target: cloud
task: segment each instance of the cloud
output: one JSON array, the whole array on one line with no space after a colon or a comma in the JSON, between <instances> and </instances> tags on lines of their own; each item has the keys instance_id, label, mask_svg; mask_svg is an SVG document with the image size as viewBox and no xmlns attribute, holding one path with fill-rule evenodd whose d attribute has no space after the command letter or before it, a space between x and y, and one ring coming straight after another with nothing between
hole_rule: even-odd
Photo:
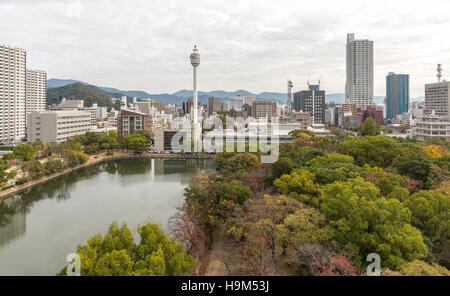
<instances>
[{"instance_id":1,"label":"cloud","mask_svg":"<svg viewBox=\"0 0 450 296\"><path fill-rule=\"evenodd\" d=\"M295 91L304 88L309 76L313 80L321 79L323 86L329 93L344 92L345 78L345 45L347 33L354 32L356 37L374 40L375 52L375 95L385 94L385 77L388 72L407 73L411 75L411 96L423 95L424 84L435 80L435 67L438 62L450 66L450 42L445 36L450 27L450 20L440 13L450 10L450 1L372 1L282 1L231 1L133 0L66 0L20 1L2 0L0 7L0 27L9 29L1 31L0 43L25 48L29 67L45 69L50 77L80 79L94 84L125 89L141 89L152 93L169 92L191 87L192 71L188 57L194 43L199 47L202 59L199 71L199 85L202 90L223 89L227 90L246 89L253 92L285 91L286 78L293 79Z\"/></svg>"}]
</instances>

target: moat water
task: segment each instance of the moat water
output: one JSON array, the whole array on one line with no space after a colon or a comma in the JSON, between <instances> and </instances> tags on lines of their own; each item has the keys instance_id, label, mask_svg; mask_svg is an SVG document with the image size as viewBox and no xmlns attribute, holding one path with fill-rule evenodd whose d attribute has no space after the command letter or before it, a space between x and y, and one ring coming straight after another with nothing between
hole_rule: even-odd
<instances>
[{"instance_id":1,"label":"moat water","mask_svg":"<svg viewBox=\"0 0 450 296\"><path fill-rule=\"evenodd\" d=\"M211 168L214 164L213 160L172 160L150 159L126 159L106 162L62 176L0 201L0 275L54 275L66 265L66 256L70 253L74 253L78 244L85 244L88 238L97 233L105 234L109 226L114 220L119 223L126 222L131 229L148 221L159 223L166 229L168 221L182 204L184 199L183 193L185 188L196 174L203 168Z\"/></svg>"}]
</instances>

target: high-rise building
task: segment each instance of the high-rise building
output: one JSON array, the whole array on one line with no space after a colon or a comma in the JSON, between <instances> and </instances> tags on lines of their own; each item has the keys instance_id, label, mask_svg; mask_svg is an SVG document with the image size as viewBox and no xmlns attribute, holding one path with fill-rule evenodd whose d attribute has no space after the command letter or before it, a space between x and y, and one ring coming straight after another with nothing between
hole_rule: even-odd
<instances>
[{"instance_id":1,"label":"high-rise building","mask_svg":"<svg viewBox=\"0 0 450 296\"><path fill-rule=\"evenodd\" d=\"M26 115L26 51L23 49L0 45L0 142L5 142L16 141L25 137Z\"/></svg>"},{"instance_id":2,"label":"high-rise building","mask_svg":"<svg viewBox=\"0 0 450 296\"><path fill-rule=\"evenodd\" d=\"M26 115L36 111L38 112L45 111L46 103L46 87L47 75L45 71L37 70L26 70Z\"/></svg>"},{"instance_id":3,"label":"high-rise building","mask_svg":"<svg viewBox=\"0 0 450 296\"><path fill-rule=\"evenodd\" d=\"M325 91L320 90L320 85L309 85L309 90L300 91L294 94L294 107L295 111L300 111L308 113L315 119L311 122L314 124L325 124Z\"/></svg>"},{"instance_id":4,"label":"high-rise building","mask_svg":"<svg viewBox=\"0 0 450 296\"><path fill-rule=\"evenodd\" d=\"M427 84L425 86L425 107L424 111L425 115L431 115L433 110L435 115L449 118L450 116L449 110L450 104L450 91L449 93L450 85L450 81L445 81L441 82Z\"/></svg>"},{"instance_id":5,"label":"high-rise building","mask_svg":"<svg viewBox=\"0 0 450 296\"><path fill-rule=\"evenodd\" d=\"M386 116L387 120L396 118L397 116L408 112L409 102L409 74L396 74L391 71L386 78Z\"/></svg>"},{"instance_id":6,"label":"high-rise building","mask_svg":"<svg viewBox=\"0 0 450 296\"><path fill-rule=\"evenodd\" d=\"M212 115L214 112L221 111L222 104L221 103L221 99L213 96L208 98L208 116Z\"/></svg>"},{"instance_id":7,"label":"high-rise building","mask_svg":"<svg viewBox=\"0 0 450 296\"><path fill-rule=\"evenodd\" d=\"M347 34L346 59L346 98L358 108L365 109L373 104L373 87L374 83L373 78L373 41L367 40L355 40L355 34Z\"/></svg>"}]
</instances>

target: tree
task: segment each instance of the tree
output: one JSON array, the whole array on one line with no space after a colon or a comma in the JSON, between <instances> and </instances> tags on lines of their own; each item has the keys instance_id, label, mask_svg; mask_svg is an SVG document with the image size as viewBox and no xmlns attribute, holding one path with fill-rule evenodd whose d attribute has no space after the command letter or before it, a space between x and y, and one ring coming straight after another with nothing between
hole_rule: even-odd
<instances>
[{"instance_id":1,"label":"tree","mask_svg":"<svg viewBox=\"0 0 450 296\"><path fill-rule=\"evenodd\" d=\"M44 176L45 174L44 165L42 165L42 163L36 160L37 161L29 162L25 163L22 167L24 171L26 171L31 179L34 180L38 179Z\"/></svg>"},{"instance_id":2,"label":"tree","mask_svg":"<svg viewBox=\"0 0 450 296\"><path fill-rule=\"evenodd\" d=\"M314 244L308 243L296 248L290 259L288 260L288 264L294 268L300 275L307 276L353 276L357 275L357 269L345 255L339 255L333 251L326 248L319 244Z\"/></svg>"},{"instance_id":3,"label":"tree","mask_svg":"<svg viewBox=\"0 0 450 296\"><path fill-rule=\"evenodd\" d=\"M64 161L66 162L68 167L75 167L82 164L86 163L89 159L89 157L85 154L83 152L77 151L66 150L64 156Z\"/></svg>"},{"instance_id":4,"label":"tree","mask_svg":"<svg viewBox=\"0 0 450 296\"><path fill-rule=\"evenodd\" d=\"M292 197L297 199L302 202L318 207L320 202L322 198L322 190L319 185L315 183L315 175L303 169L292 172L290 175L284 175L274 181L274 185L278 192Z\"/></svg>"},{"instance_id":5,"label":"tree","mask_svg":"<svg viewBox=\"0 0 450 296\"><path fill-rule=\"evenodd\" d=\"M279 160L272 164L271 171L272 175L271 175L273 180L274 180L286 174L290 174L294 167L295 167L295 163L290 159L284 157L279 159Z\"/></svg>"},{"instance_id":6,"label":"tree","mask_svg":"<svg viewBox=\"0 0 450 296\"><path fill-rule=\"evenodd\" d=\"M129 150L138 151L143 151L147 150L146 143L146 138L140 134L134 133L133 134L124 136L122 140L122 143L123 147Z\"/></svg>"},{"instance_id":7,"label":"tree","mask_svg":"<svg viewBox=\"0 0 450 296\"><path fill-rule=\"evenodd\" d=\"M18 160L23 162L32 160L35 158L37 150L30 144L19 144L13 148L13 157Z\"/></svg>"},{"instance_id":8,"label":"tree","mask_svg":"<svg viewBox=\"0 0 450 296\"><path fill-rule=\"evenodd\" d=\"M326 216L334 230L333 237L342 245L347 247L351 252L359 255L355 262L360 265L364 257L371 253L376 252L383 258L382 264L390 268L397 268L406 262L425 257L428 250L424 243L421 232L417 229L410 225L412 212L396 199L377 198L379 190L374 184L364 181L361 177L345 182L336 182L325 187L324 199L321 205L321 212Z\"/></svg>"},{"instance_id":9,"label":"tree","mask_svg":"<svg viewBox=\"0 0 450 296\"><path fill-rule=\"evenodd\" d=\"M406 176L410 177L415 180L421 180L424 184L427 180L431 169L431 160L427 157L421 154L409 153L399 157L394 161L393 166L398 169L399 173Z\"/></svg>"},{"instance_id":10,"label":"tree","mask_svg":"<svg viewBox=\"0 0 450 296\"><path fill-rule=\"evenodd\" d=\"M64 166L61 160L50 157L49 157L45 163L44 166L44 170L46 175L54 174L55 173L63 170L64 168Z\"/></svg>"},{"instance_id":11,"label":"tree","mask_svg":"<svg viewBox=\"0 0 450 296\"><path fill-rule=\"evenodd\" d=\"M397 272L387 269L382 270L382 275L387 276L450 276L450 271L446 268L435 263L430 264L426 262L419 260L415 260L405 264L401 266L400 271Z\"/></svg>"},{"instance_id":12,"label":"tree","mask_svg":"<svg viewBox=\"0 0 450 296\"><path fill-rule=\"evenodd\" d=\"M251 153L224 153L218 154L215 158L217 167L215 168L225 176L238 177L242 175L260 167L260 162L258 158L255 154Z\"/></svg>"},{"instance_id":13,"label":"tree","mask_svg":"<svg viewBox=\"0 0 450 296\"><path fill-rule=\"evenodd\" d=\"M426 236L430 238L432 242L437 243L444 249L448 249L450 246L450 196L439 193L434 193L426 191L421 191L410 196L408 200L406 200L405 204L412 214L412 224L422 230Z\"/></svg>"},{"instance_id":14,"label":"tree","mask_svg":"<svg viewBox=\"0 0 450 296\"><path fill-rule=\"evenodd\" d=\"M7 172L10 166L7 162L2 159L0 159L0 188L2 188L6 185L8 181L16 176L16 172L14 171Z\"/></svg>"},{"instance_id":15,"label":"tree","mask_svg":"<svg viewBox=\"0 0 450 296\"><path fill-rule=\"evenodd\" d=\"M356 137L346 139L345 141L338 145L338 150L344 154L351 155L359 166L363 166L367 164L373 167L376 166L383 168L387 168L392 164L393 160L401 154L401 145L394 139L381 135L376 136Z\"/></svg>"},{"instance_id":16,"label":"tree","mask_svg":"<svg viewBox=\"0 0 450 296\"><path fill-rule=\"evenodd\" d=\"M361 134L364 136L375 136L379 134L379 132L377 124L373 118L371 117L367 117L364 122L361 129Z\"/></svg>"},{"instance_id":17,"label":"tree","mask_svg":"<svg viewBox=\"0 0 450 296\"><path fill-rule=\"evenodd\" d=\"M283 253L285 256L287 247L291 245L297 248L307 243L321 243L330 241L331 237L331 229L327 225L325 216L316 209L307 207L300 205L299 209L296 210L295 213L288 215L284 220L282 224L278 225L278 229L282 240L283 249Z\"/></svg>"},{"instance_id":18,"label":"tree","mask_svg":"<svg viewBox=\"0 0 450 296\"><path fill-rule=\"evenodd\" d=\"M177 212L174 216L170 218L169 223L169 229L172 235L172 237L182 245L188 255L201 255L204 247L201 242L205 240L205 234L204 227L196 224L192 217L192 209L186 203L179 207Z\"/></svg>"},{"instance_id":19,"label":"tree","mask_svg":"<svg viewBox=\"0 0 450 296\"><path fill-rule=\"evenodd\" d=\"M434 145L429 145L424 148L424 150L427 152L430 159L440 158L444 156L445 154L444 148L442 146Z\"/></svg>"},{"instance_id":20,"label":"tree","mask_svg":"<svg viewBox=\"0 0 450 296\"><path fill-rule=\"evenodd\" d=\"M447 154L439 158L435 158L432 160L433 164L434 164L443 169L447 171L447 175L449 171L450 173L450 153Z\"/></svg>"},{"instance_id":21,"label":"tree","mask_svg":"<svg viewBox=\"0 0 450 296\"><path fill-rule=\"evenodd\" d=\"M200 176L194 178L189 187L185 188L185 201L191 212L190 216L196 225L203 227L209 240L210 246L212 243L214 230L219 226L222 226L233 214L244 203L252 197L252 191L248 186L244 186L241 182L236 180L229 182L220 176Z\"/></svg>"},{"instance_id":22,"label":"tree","mask_svg":"<svg viewBox=\"0 0 450 296\"><path fill-rule=\"evenodd\" d=\"M176 276L189 275L193 270L195 266L195 262L193 258L185 254L182 246L175 241L168 238L166 234L162 231L159 225L150 223L138 226L137 233L140 237L140 243L135 243L132 233L125 223L120 228L116 222L111 224L107 233L104 237L100 234L95 235L89 238L86 245L78 245L77 252L81 260L81 276ZM66 271L66 267L58 274L65 275Z\"/></svg>"},{"instance_id":23,"label":"tree","mask_svg":"<svg viewBox=\"0 0 450 296\"><path fill-rule=\"evenodd\" d=\"M253 274L259 274L267 272L269 268L273 267L276 271L277 267L278 246L280 243L279 225L281 225L287 216L294 213L302 204L296 200L285 196L278 196L264 195L264 197L253 200L249 200L228 219L225 224L229 233L238 240L242 242L242 259Z\"/></svg>"}]
</instances>

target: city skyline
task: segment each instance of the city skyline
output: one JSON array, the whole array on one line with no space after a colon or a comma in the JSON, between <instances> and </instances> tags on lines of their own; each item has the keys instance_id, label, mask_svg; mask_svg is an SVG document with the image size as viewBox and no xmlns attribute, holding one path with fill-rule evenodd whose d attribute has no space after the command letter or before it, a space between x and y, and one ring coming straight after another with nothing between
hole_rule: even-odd
<instances>
[{"instance_id":1,"label":"city skyline","mask_svg":"<svg viewBox=\"0 0 450 296\"><path fill-rule=\"evenodd\" d=\"M27 49L27 68L47 70L48 78L75 79L103 86L110 86L127 90L135 89L155 93L172 93L181 89L191 89L191 72L187 54L194 44L202 51L202 70L199 76L199 89L204 91L218 89L229 90L244 89L256 93L267 91L285 92L286 78L294 82L294 91L304 89L308 78L313 82L319 79L327 93L345 93L345 46L347 33L355 33L357 38L374 40L374 96L385 95L385 77L390 72L411 74L411 97L423 96L425 83L436 82L436 63L442 63L446 80L446 65L450 65L448 54L450 44L437 34L429 33L442 31L450 26L450 21L444 16L436 16L435 10L444 11L446 7L450 8L448 1L433 1L425 3L398 1L366 9L367 4L350 1L343 3L324 1L301 3L283 0L275 5L250 1L243 3L210 3L170 1L146 3L138 0L132 7L124 1L116 1L114 5L101 1L56 1L46 0L38 2L5 0L0 5L0 26L16 28L2 32L1 44ZM389 28L406 26L395 31Z\"/></svg>"}]
</instances>

